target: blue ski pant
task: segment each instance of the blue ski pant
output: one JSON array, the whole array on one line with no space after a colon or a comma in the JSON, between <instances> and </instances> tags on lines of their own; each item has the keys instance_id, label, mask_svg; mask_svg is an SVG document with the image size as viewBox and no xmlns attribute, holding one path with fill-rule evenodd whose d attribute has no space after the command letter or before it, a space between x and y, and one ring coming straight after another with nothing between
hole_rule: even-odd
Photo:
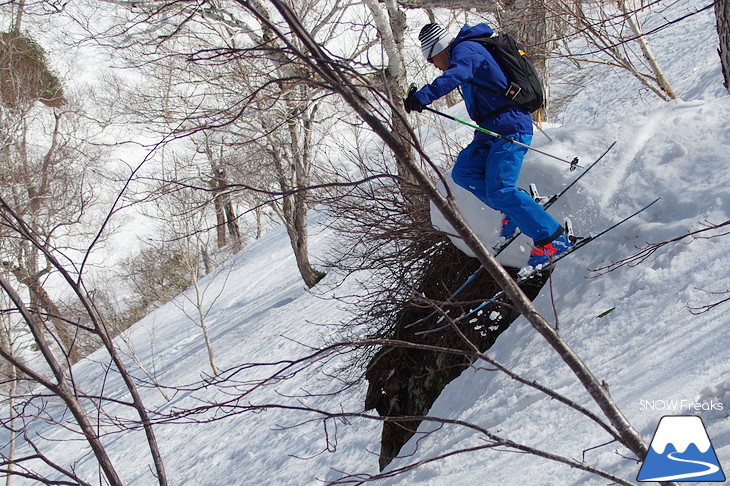
<instances>
[{"instance_id":1,"label":"blue ski pant","mask_svg":"<svg viewBox=\"0 0 730 486\"><path fill-rule=\"evenodd\" d=\"M475 139L461 151L456 160L451 176L458 185L468 190L488 206L504 213L508 220L514 223L524 234L533 239L536 246L542 246L550 242L562 233L563 227L529 195L516 186L519 174L527 149L506 141L494 138L487 140ZM532 135L524 134L511 135L514 140L527 145L532 141Z\"/></svg>"}]
</instances>

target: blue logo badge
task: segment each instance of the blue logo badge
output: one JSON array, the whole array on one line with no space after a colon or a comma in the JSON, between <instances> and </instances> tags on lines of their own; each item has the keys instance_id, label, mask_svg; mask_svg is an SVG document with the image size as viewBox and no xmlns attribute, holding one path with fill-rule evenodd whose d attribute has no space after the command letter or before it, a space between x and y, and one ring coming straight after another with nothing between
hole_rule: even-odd
<instances>
[{"instance_id":1,"label":"blue logo badge","mask_svg":"<svg viewBox=\"0 0 730 486\"><path fill-rule=\"evenodd\" d=\"M725 481L725 477L701 418L697 416L664 416L660 421L651 443L649 450L637 478L639 482L675 481L680 482L698 481L707 482L720 482Z\"/></svg>"}]
</instances>

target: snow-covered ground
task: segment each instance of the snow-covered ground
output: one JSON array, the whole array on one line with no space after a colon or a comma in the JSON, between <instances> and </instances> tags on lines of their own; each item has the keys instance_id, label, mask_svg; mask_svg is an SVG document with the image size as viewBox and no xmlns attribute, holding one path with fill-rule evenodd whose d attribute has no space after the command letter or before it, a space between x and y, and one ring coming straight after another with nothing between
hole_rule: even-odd
<instances>
[{"instance_id":1,"label":"snow-covered ground","mask_svg":"<svg viewBox=\"0 0 730 486\"><path fill-rule=\"evenodd\" d=\"M707 11L652 37L653 46L683 100L663 103L635 95L637 87L625 74L619 79L606 70L579 93L565 113L564 125L548 129L553 143L536 134L536 147L588 161L615 140L618 145L554 211L557 217L571 216L579 233L593 232L661 196L654 207L562 262L536 302L545 317L559 320L560 332L609 389L619 407L648 443L662 415L696 414L702 418L721 464L730 471L730 335L727 303L699 314L690 310L725 299L730 288L730 236L684 240L661 247L641 263L606 273L591 271L638 253L648 242L660 242L730 219L730 96L722 89L712 11ZM285 230L279 228L252 244L199 286L205 291L207 316L218 365L232 381L222 387L194 385L211 374L201 332L184 313L192 310L182 297L140 321L119 342L121 348L135 355L166 389L170 402L153 386L141 390L146 403L161 414L204 406L208 401L234 399L239 391L272 371L280 361L304 357L334 336L336 324L347 321L349 309L332 295L351 296L365 275L355 275L336 287L337 275L329 275L317 292L307 292L298 275ZM380 423L364 418L318 420L318 415L274 406L306 406L331 412L362 412L366 384L331 395L342 387L344 358L335 356L282 381L275 381L233 401L226 410L155 427L171 485L316 485L348 473L377 474ZM571 409L478 363L446 388L429 415L471 422L504 438L593 465L634 482L640 465L624 456L628 452L610 441L606 432ZM375 484L464 485L561 485L608 484L606 480L546 459L497 448L453 455ZM519 319L499 339L488 355L528 378L549 386L593 411L598 409L564 363L524 319ZM425 423L386 472L451 451L484 445L484 438L471 428ZM142 431L119 430L103 439L126 485L155 485ZM93 482L96 466L84 442L70 431L36 422L26 429L53 458ZM99 352L74 368L74 377L86 391L126 399L120 379L107 372L108 359ZM531 153L525 161L525 177L535 179L547 194L575 176L558 163ZM325 258L338 237L313 212L311 245L316 258ZM132 419L130 412L111 402L105 410ZM50 401L46 412L62 418L62 407ZM254 414L246 409L251 403L272 405ZM272 363L268 367L244 368L246 363ZM474 202L464 197L465 208Z\"/></svg>"}]
</instances>

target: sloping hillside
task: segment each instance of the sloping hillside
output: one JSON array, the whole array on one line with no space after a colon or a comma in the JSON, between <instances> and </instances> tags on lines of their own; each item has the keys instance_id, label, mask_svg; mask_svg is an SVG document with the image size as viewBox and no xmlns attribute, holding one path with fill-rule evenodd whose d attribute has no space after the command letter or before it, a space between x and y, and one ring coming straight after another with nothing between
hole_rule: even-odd
<instances>
[{"instance_id":1,"label":"sloping hillside","mask_svg":"<svg viewBox=\"0 0 730 486\"><path fill-rule=\"evenodd\" d=\"M562 261L536 302L600 379L604 380L621 409L648 441L663 414L695 414L702 417L721 464L730 469L730 362L729 303L703 308L726 299L730 284L730 239L721 228L658 247L644 259L604 270L596 270L639 254L650 243L659 243L730 220L730 131L730 97L722 89L712 34L712 15L708 11L683 24L681 33L669 28L657 35L654 46L684 100L663 104L636 94L638 88L622 76L620 84L607 68L600 71L565 111L563 125L548 129L552 142L536 135L536 146L589 160L614 140L618 142L608 158L554 212L573 219L579 234L595 231L661 195L661 201L644 214ZM378 474L379 421L357 416L362 410L366 385L345 386L354 374L347 356L333 353L306 359L329 342L349 315L347 302L361 292L367 273L342 276L331 272L314 293L306 291L299 277L284 229L277 230L257 241L199 284L205 295L203 306L222 376L211 378L201 331L185 314L198 312L184 295L142 320L119 340L120 348L130 350L159 383L170 401L137 369L145 402L156 411L157 432L171 485L315 485L351 474ZM593 465L633 482L640 468L597 425L557 402L478 363L446 388L429 415L470 422L508 439ZM555 462L498 448L455 454L375 484L462 485L603 484L607 481ZM564 364L522 318L501 336L489 353L494 359L595 411L586 394ZM456 450L483 446L485 438L472 428L425 423L385 473ZM123 427L127 414L120 405L107 404L121 427L109 427L105 442L126 484L146 485L154 482L142 431ZM27 427L28 436L52 449L51 458L93 479L96 466L84 443L70 431L36 422ZM90 395L102 389L124 401L123 387L101 352L76 365L73 376ZM540 173L548 173L557 187L572 177L565 168L532 154L526 160L525 177L544 180ZM311 214L312 246L316 258L323 259L338 242L318 211ZM68 421L61 406L51 400L42 414ZM226 402L226 407L205 410L211 402ZM14 484L34 484L16 477ZM326 410L326 415L302 409Z\"/></svg>"}]
</instances>

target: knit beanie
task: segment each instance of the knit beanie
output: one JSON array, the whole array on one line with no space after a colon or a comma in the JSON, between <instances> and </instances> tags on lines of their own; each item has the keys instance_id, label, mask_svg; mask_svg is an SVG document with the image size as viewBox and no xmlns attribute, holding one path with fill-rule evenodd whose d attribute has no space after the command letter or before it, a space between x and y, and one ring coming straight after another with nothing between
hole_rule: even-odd
<instances>
[{"instance_id":1,"label":"knit beanie","mask_svg":"<svg viewBox=\"0 0 730 486\"><path fill-rule=\"evenodd\" d=\"M441 52L448 47L451 37L445 29L436 23L428 23L421 30L418 37L421 44L421 48L423 55L426 60L430 60L434 56Z\"/></svg>"}]
</instances>

